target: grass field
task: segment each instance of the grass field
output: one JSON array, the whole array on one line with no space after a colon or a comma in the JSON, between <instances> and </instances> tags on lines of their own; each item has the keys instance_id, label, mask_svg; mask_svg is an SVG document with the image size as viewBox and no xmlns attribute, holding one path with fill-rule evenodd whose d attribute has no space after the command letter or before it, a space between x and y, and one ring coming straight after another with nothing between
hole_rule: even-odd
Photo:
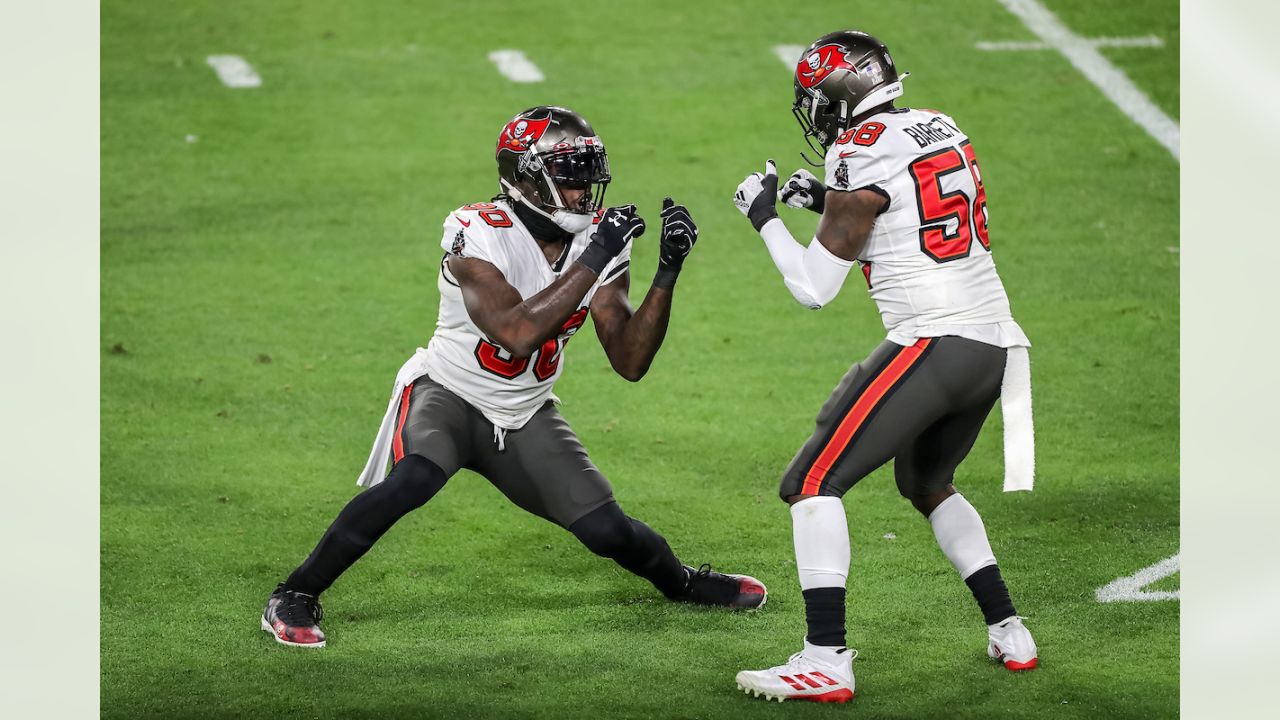
<instances>
[{"instance_id":1,"label":"grass field","mask_svg":"<svg viewBox=\"0 0 1280 720\"><path fill-rule=\"evenodd\" d=\"M108 1L102 4L101 703L106 718L341 717L765 718L770 717L1169 717L1178 714L1178 602L1098 604L1094 589L1178 552L1178 162L1054 51L980 52L975 42L1034 39L996 0L947 3L520 3ZM956 482L982 513L1014 598L1041 646L1042 669L1015 677L986 659L983 620L923 521L899 496L885 467L846 496L853 550L848 627L860 692L851 708L766 704L735 691L733 672L780 661L799 647L804 625L785 506L776 499L776 481L838 377L884 337L875 309L855 281L822 313L804 311L785 291L762 245L728 200L738 181L772 155L788 173L799 161L788 71L770 49L852 24L878 34L911 73L904 103L947 110L974 140L990 200L993 250L1017 317L1034 342L1039 483L1034 494L1001 493L1000 414L995 413ZM703 234L682 278L666 346L641 384L614 377L588 326L568 352L562 407L628 511L665 533L684 560L753 573L771 586L768 608L750 616L669 605L644 583L581 549L564 531L515 509L477 475L459 474L429 506L407 517L324 597L330 646L316 653L280 647L257 628L264 597L305 555L354 488L398 366L434 329L440 224L448 210L496 192L493 141L515 111L537 103L564 103L588 116L607 144L615 176L610 203L636 202L652 222L666 193L688 205ZM1102 51L1176 121L1178 109L1177 2L1047 2L1064 23L1085 37L1158 35L1165 46ZM259 89L225 88L205 63L206 55L242 54L264 78ZM520 48L546 73L545 83L512 84L485 57L496 48ZM657 259L655 232L634 249L632 296L641 299ZM787 212L795 236L809 238L814 218Z\"/></svg>"}]
</instances>

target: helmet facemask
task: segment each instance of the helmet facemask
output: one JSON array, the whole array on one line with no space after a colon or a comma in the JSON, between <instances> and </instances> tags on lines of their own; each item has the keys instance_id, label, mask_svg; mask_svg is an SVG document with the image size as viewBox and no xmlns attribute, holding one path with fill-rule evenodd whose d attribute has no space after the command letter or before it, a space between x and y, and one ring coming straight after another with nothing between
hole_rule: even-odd
<instances>
[{"instance_id":1,"label":"helmet facemask","mask_svg":"<svg viewBox=\"0 0 1280 720\"><path fill-rule=\"evenodd\" d=\"M815 90L811 95L799 90L793 108L793 114L802 128L805 140L809 147L820 159L824 157L828 148L846 127L849 119L847 103L842 100L836 106L832 105L820 91ZM802 153L802 157L811 165L821 167L822 163L813 161Z\"/></svg>"},{"instance_id":2,"label":"helmet facemask","mask_svg":"<svg viewBox=\"0 0 1280 720\"><path fill-rule=\"evenodd\" d=\"M541 153L528 152L520 157L517 168L520 181L515 187L503 179L504 188L516 200L570 232L577 233L589 227L595 213L602 207L606 189L611 179L607 154L597 137L578 137L571 146ZM565 201L565 189L586 191L573 203Z\"/></svg>"},{"instance_id":3,"label":"helmet facemask","mask_svg":"<svg viewBox=\"0 0 1280 720\"><path fill-rule=\"evenodd\" d=\"M591 215L603 206L604 193L611 179L607 154L597 137L581 137L575 139L574 147L537 154L529 153L520 159L521 173L533 182L537 197L544 209L560 210ZM561 188L585 191L579 201L571 204L565 201Z\"/></svg>"}]
</instances>

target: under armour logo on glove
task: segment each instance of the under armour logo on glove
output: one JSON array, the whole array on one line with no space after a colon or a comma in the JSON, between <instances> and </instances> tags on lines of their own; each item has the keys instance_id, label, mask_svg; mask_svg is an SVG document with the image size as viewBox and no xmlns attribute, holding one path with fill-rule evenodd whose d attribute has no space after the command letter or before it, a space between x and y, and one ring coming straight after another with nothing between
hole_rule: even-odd
<instances>
[{"instance_id":1,"label":"under armour logo on glove","mask_svg":"<svg viewBox=\"0 0 1280 720\"><path fill-rule=\"evenodd\" d=\"M577 260L591 269L598 275L603 271L606 264L620 253L631 240L642 235L645 229L645 222L636 212L634 204L625 206L609 208L591 238L592 242Z\"/></svg>"}]
</instances>

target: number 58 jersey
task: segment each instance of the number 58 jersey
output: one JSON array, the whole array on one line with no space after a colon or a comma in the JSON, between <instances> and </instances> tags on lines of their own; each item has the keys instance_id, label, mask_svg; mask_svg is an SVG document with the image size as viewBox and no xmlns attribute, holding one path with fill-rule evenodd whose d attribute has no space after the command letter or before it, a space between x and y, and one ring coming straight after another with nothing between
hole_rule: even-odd
<instances>
[{"instance_id":1,"label":"number 58 jersey","mask_svg":"<svg viewBox=\"0 0 1280 720\"><path fill-rule=\"evenodd\" d=\"M901 108L877 114L843 133L827 152L825 184L829 189L845 191L868 189L885 197L889 203L876 222L859 260L891 342L912 346L918 338L955 335L1002 347L1031 345L1013 318L1007 297L990 252L986 198L978 163L970 141L949 116L932 110Z\"/></svg>"},{"instance_id":2,"label":"number 58 jersey","mask_svg":"<svg viewBox=\"0 0 1280 720\"><path fill-rule=\"evenodd\" d=\"M480 411L494 426L512 431L521 427L549 400L554 400L553 387L563 369L563 353L567 342L587 320L589 305L598 289L622 276L629 266L631 243L609 263L554 338L550 338L528 357L517 357L486 336L469 317L458 282L449 271L448 257L474 258L493 264L525 300L554 283L589 245L594 226L574 236L554 263L548 261L541 247L505 201L472 204L453 211L445 221L441 247L445 252L438 278L440 302L436 329L424 353L427 375Z\"/></svg>"}]
</instances>

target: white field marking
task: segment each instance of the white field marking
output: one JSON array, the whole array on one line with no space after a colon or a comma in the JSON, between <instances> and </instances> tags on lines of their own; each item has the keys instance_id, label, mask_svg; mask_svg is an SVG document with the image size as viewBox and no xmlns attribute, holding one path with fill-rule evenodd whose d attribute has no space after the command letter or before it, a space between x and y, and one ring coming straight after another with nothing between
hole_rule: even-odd
<instances>
[{"instance_id":1,"label":"white field marking","mask_svg":"<svg viewBox=\"0 0 1280 720\"><path fill-rule=\"evenodd\" d=\"M787 45L777 45L772 48L774 53L784 65L793 70L798 63L801 55L807 46L799 45Z\"/></svg>"},{"instance_id":2,"label":"white field marking","mask_svg":"<svg viewBox=\"0 0 1280 720\"><path fill-rule=\"evenodd\" d=\"M1157 36L1150 35L1135 37L1101 37L1084 39L1095 48L1157 48L1165 46L1163 40ZM1037 41L980 41L975 44L976 49L987 51L1012 51L1043 50L1052 49L1048 43Z\"/></svg>"},{"instance_id":3,"label":"white field marking","mask_svg":"<svg viewBox=\"0 0 1280 720\"><path fill-rule=\"evenodd\" d=\"M1118 69L1100 53L1090 41L1075 34L1037 0L999 0L1003 6L1022 21L1024 25L1043 41L1061 53L1088 79L1094 84L1123 112L1145 130L1180 162L1180 127L1152 102Z\"/></svg>"},{"instance_id":4,"label":"white field marking","mask_svg":"<svg viewBox=\"0 0 1280 720\"><path fill-rule=\"evenodd\" d=\"M222 83L228 87L235 88L250 88L262 86L262 79L248 62L238 55L211 55L206 58L206 62L217 74Z\"/></svg>"},{"instance_id":5,"label":"white field marking","mask_svg":"<svg viewBox=\"0 0 1280 720\"><path fill-rule=\"evenodd\" d=\"M1126 577L1122 577L1096 590L1096 600L1101 603L1172 600L1179 600L1179 591L1146 591L1142 588L1180 571L1179 554L1175 555Z\"/></svg>"},{"instance_id":6,"label":"white field marking","mask_svg":"<svg viewBox=\"0 0 1280 720\"><path fill-rule=\"evenodd\" d=\"M513 82L522 83L532 83L545 81L545 77L539 68L524 55L523 51L511 49L502 49L490 52L488 57L496 66L499 72Z\"/></svg>"}]
</instances>

